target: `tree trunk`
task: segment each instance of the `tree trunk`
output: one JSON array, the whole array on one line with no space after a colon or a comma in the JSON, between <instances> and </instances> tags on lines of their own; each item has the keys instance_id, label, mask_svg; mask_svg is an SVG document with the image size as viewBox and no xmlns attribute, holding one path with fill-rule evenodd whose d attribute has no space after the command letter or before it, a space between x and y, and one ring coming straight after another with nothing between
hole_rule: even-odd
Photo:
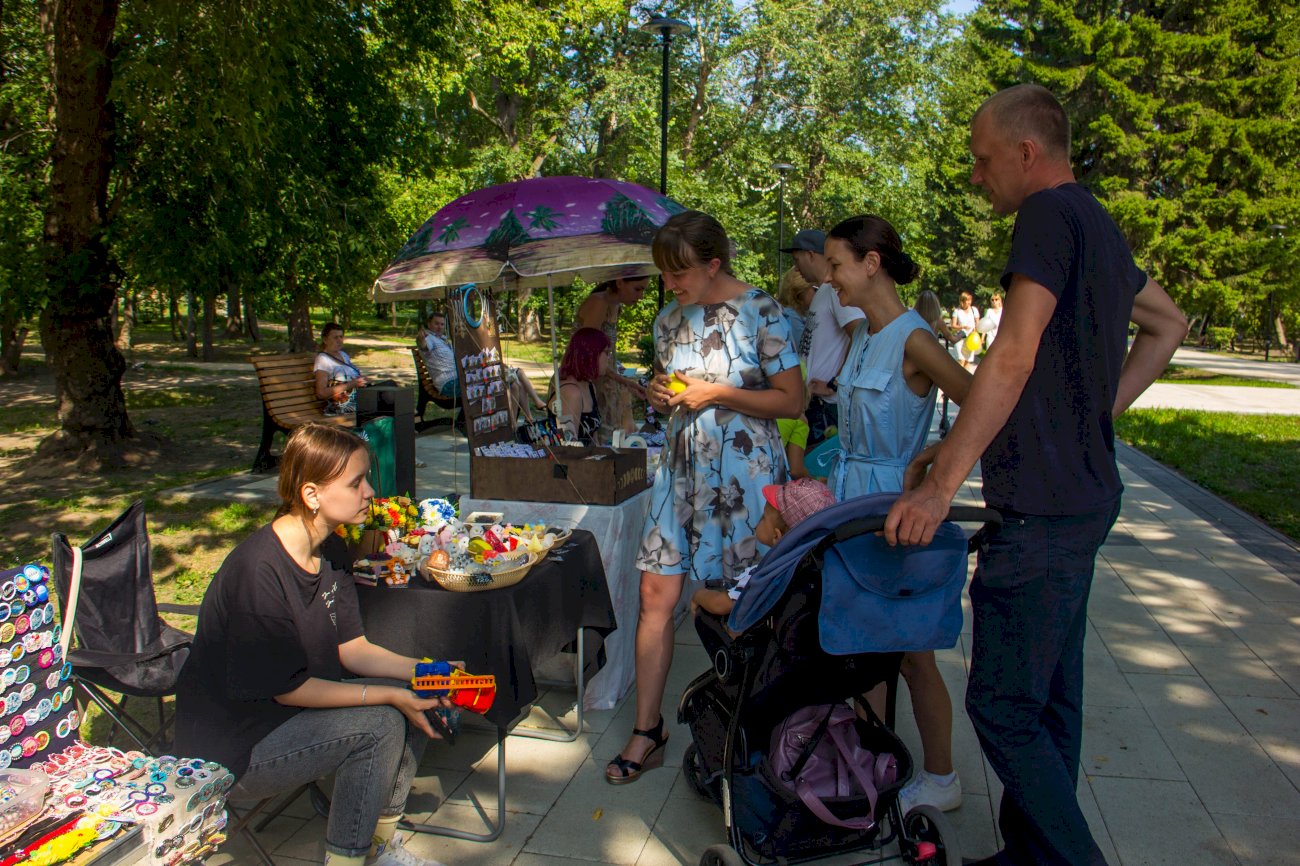
<instances>
[{"instance_id":1,"label":"tree trunk","mask_svg":"<svg viewBox=\"0 0 1300 866\"><path fill-rule=\"evenodd\" d=\"M251 341L255 343L260 342L260 331L256 314L253 304L253 294L246 291L243 295L243 321L247 334Z\"/></svg>"},{"instance_id":2,"label":"tree trunk","mask_svg":"<svg viewBox=\"0 0 1300 866\"><path fill-rule=\"evenodd\" d=\"M213 334L216 316L216 299L214 294L205 293L203 299L203 326L202 349L202 361L209 362L214 359Z\"/></svg>"},{"instance_id":3,"label":"tree trunk","mask_svg":"<svg viewBox=\"0 0 1300 866\"><path fill-rule=\"evenodd\" d=\"M244 332L244 326L241 311L240 290L238 284L230 280L226 281L227 292L226 321L224 329L225 336L234 338L242 336Z\"/></svg>"},{"instance_id":4,"label":"tree trunk","mask_svg":"<svg viewBox=\"0 0 1300 866\"><path fill-rule=\"evenodd\" d=\"M133 332L137 316L137 299L135 290L128 290L119 293L118 304L119 317L116 344L120 351L129 351L133 346Z\"/></svg>"},{"instance_id":5,"label":"tree trunk","mask_svg":"<svg viewBox=\"0 0 1300 866\"><path fill-rule=\"evenodd\" d=\"M315 349L315 342L310 319L309 298L307 292L301 286L297 277L296 267L290 269L288 277L291 302L288 324L290 352L305 352Z\"/></svg>"},{"instance_id":6,"label":"tree trunk","mask_svg":"<svg viewBox=\"0 0 1300 866\"><path fill-rule=\"evenodd\" d=\"M41 455L75 453L93 463L121 463L121 443L136 436L127 414L121 380L126 364L113 342L110 315L115 294L114 267L105 241L107 192L114 155L114 119L109 97L112 73L112 38L118 11L118 0L51 0L48 7L55 119L50 169L49 197L43 235L50 295L39 322L48 364L54 375L61 429L41 443Z\"/></svg>"},{"instance_id":7,"label":"tree trunk","mask_svg":"<svg viewBox=\"0 0 1300 866\"><path fill-rule=\"evenodd\" d=\"M178 299L178 293L174 287L169 287L168 292L168 314L172 337L173 342L180 342L186 336L183 332L183 324L180 318Z\"/></svg>"},{"instance_id":8,"label":"tree trunk","mask_svg":"<svg viewBox=\"0 0 1300 866\"><path fill-rule=\"evenodd\" d=\"M197 342L197 334L198 326L196 312L196 298L194 290L190 287L186 293L187 308L185 321L186 325L187 355L192 358L198 358L199 354Z\"/></svg>"},{"instance_id":9,"label":"tree trunk","mask_svg":"<svg viewBox=\"0 0 1300 866\"><path fill-rule=\"evenodd\" d=\"M0 315L0 376L13 376L19 373L21 353L28 331L26 327L21 325L21 319L15 314L7 311Z\"/></svg>"},{"instance_id":10,"label":"tree trunk","mask_svg":"<svg viewBox=\"0 0 1300 866\"><path fill-rule=\"evenodd\" d=\"M1281 316L1277 315L1273 322L1277 344L1284 349L1289 346L1284 322Z\"/></svg>"}]
</instances>

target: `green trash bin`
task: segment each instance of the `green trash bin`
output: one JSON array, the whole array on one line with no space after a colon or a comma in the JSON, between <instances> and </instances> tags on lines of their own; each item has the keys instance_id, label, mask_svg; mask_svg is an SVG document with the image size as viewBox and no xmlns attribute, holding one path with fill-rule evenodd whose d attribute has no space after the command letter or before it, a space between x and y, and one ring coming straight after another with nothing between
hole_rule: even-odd
<instances>
[{"instance_id":1,"label":"green trash bin","mask_svg":"<svg viewBox=\"0 0 1300 866\"><path fill-rule=\"evenodd\" d=\"M367 479L373 489L376 497L388 497L397 495L395 450L394 441L394 419L389 416L380 416L360 426L360 431L367 443L371 466Z\"/></svg>"}]
</instances>

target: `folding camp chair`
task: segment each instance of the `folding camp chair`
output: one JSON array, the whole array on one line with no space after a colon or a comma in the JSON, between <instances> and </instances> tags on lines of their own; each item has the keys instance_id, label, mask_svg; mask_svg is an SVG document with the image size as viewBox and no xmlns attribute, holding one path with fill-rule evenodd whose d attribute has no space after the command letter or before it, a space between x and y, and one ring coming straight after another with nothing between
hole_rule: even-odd
<instances>
[{"instance_id":1,"label":"folding camp chair","mask_svg":"<svg viewBox=\"0 0 1300 866\"><path fill-rule=\"evenodd\" d=\"M63 632L61 640L64 657L72 664L74 684L146 753L165 743L172 720L165 717L163 698L175 693L178 676L189 651L192 636L165 623L158 615L160 610L193 615L199 611L196 606L158 605L155 598L150 565L150 548L143 502L136 502L107 528L81 547L73 547L62 533L52 535L54 587L59 601ZM155 731L124 708L127 696L157 698L159 725ZM68 650L74 633L78 648ZM107 692L122 694L116 701Z\"/></svg>"}]
</instances>

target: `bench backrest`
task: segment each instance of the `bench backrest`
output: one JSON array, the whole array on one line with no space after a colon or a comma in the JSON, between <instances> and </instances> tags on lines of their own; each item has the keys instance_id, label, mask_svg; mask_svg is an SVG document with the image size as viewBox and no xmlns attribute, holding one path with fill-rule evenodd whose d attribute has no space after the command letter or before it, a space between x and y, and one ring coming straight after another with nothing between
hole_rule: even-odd
<instances>
[{"instance_id":1,"label":"bench backrest","mask_svg":"<svg viewBox=\"0 0 1300 866\"><path fill-rule=\"evenodd\" d=\"M429 371L422 355L418 347L412 347L411 350L419 381L420 387L432 398L441 398L439 391L434 385Z\"/></svg>"},{"instance_id":2,"label":"bench backrest","mask_svg":"<svg viewBox=\"0 0 1300 866\"><path fill-rule=\"evenodd\" d=\"M323 401L315 394L315 377L313 369L317 352L251 356L249 360L256 370L259 388L265 410L278 425L289 429L311 421L323 421L344 425L352 423L351 416L323 416Z\"/></svg>"}]
</instances>

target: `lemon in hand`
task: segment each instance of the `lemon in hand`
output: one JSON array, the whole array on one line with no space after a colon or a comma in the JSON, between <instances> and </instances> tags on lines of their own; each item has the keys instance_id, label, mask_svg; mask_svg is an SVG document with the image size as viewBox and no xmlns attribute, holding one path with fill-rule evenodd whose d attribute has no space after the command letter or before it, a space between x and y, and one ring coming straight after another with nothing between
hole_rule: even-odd
<instances>
[{"instance_id":1,"label":"lemon in hand","mask_svg":"<svg viewBox=\"0 0 1300 866\"><path fill-rule=\"evenodd\" d=\"M679 394L685 391L687 387L686 383L677 379L672 379L668 386L671 391L676 394Z\"/></svg>"}]
</instances>

